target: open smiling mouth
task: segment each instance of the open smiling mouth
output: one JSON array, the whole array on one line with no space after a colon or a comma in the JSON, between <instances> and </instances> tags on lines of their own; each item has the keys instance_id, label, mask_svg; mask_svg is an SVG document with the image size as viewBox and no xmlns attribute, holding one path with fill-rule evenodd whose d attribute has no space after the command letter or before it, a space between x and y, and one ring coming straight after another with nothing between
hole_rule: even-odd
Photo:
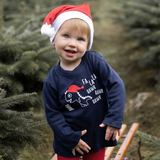
<instances>
[{"instance_id":1,"label":"open smiling mouth","mask_svg":"<svg viewBox=\"0 0 160 160\"><path fill-rule=\"evenodd\" d=\"M69 54L75 54L77 52L70 50L64 50Z\"/></svg>"}]
</instances>

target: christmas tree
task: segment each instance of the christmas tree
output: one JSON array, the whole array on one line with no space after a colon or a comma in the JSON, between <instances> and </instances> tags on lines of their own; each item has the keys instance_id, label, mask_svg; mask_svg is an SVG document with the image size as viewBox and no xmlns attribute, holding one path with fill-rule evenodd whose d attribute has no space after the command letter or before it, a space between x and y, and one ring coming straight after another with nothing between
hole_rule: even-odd
<instances>
[{"instance_id":1,"label":"christmas tree","mask_svg":"<svg viewBox=\"0 0 160 160\"><path fill-rule=\"evenodd\" d=\"M159 63L160 51L160 47L159 43L160 35L160 21L159 14L160 16L159 4L159 0L152 0L154 1L146 0L131 0L127 1L122 1L118 2L116 6L113 8L112 17L116 23L118 23L124 26L126 30L125 31L124 37L130 40L128 44L126 45L127 47L123 49L128 53L132 53L132 57L134 61L138 62L139 66L145 69L151 69L155 70L155 77L152 78L158 82L155 86L156 90L160 92L160 71L159 73L160 67Z\"/></svg>"},{"instance_id":2,"label":"christmas tree","mask_svg":"<svg viewBox=\"0 0 160 160\"><path fill-rule=\"evenodd\" d=\"M6 96L6 92L5 90L0 88L0 159L3 160L16 160L19 155L20 155L20 151L24 149L26 145L29 146L33 146L31 147L37 148L41 141L40 140L41 132L40 128L41 128L46 125L47 121L41 121L33 122L33 112L29 111L25 112L18 112L14 110L11 109L13 106L18 105L21 107L24 102L30 99L30 97L38 95L35 93L31 93L16 95L9 97L4 97ZM0 77L0 86L2 85L4 80Z\"/></svg>"}]
</instances>

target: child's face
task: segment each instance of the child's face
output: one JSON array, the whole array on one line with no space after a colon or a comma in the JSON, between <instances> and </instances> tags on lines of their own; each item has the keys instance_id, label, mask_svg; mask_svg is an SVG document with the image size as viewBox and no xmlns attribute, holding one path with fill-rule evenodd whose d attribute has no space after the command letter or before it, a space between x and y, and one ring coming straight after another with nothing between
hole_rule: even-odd
<instances>
[{"instance_id":1,"label":"child's face","mask_svg":"<svg viewBox=\"0 0 160 160\"><path fill-rule=\"evenodd\" d=\"M87 49L88 45L88 39L87 34L81 34L76 31L72 30L72 31L67 28L65 23L66 22L64 22L57 33L52 43L55 47L56 51L59 56L61 61L61 65L69 65L71 64L76 66L74 67L78 66L81 61L81 59L85 53Z\"/></svg>"}]
</instances>

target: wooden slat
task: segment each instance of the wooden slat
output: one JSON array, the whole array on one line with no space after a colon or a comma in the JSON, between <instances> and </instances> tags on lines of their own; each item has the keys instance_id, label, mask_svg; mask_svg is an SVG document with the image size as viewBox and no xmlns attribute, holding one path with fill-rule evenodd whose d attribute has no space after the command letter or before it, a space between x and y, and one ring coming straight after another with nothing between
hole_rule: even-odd
<instances>
[{"instance_id":1,"label":"wooden slat","mask_svg":"<svg viewBox=\"0 0 160 160\"><path fill-rule=\"evenodd\" d=\"M116 146L112 147L107 147L107 148L105 152L105 160L109 160L111 155L112 155L112 153L114 150ZM125 124L123 124L121 130L120 136L117 135L116 140L117 138L117 142L119 142L120 139L124 132L127 127L127 125Z\"/></svg>"},{"instance_id":2,"label":"wooden slat","mask_svg":"<svg viewBox=\"0 0 160 160\"><path fill-rule=\"evenodd\" d=\"M138 130L139 126L139 123L133 123L129 131L128 132L128 133L121 146L114 160L123 160L124 157L130 145L130 143L131 143L134 136L134 133Z\"/></svg>"}]
</instances>

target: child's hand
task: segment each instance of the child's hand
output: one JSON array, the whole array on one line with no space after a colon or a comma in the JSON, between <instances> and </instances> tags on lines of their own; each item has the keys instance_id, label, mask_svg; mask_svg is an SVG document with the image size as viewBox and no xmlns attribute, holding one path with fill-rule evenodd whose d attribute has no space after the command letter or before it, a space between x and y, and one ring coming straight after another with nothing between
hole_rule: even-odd
<instances>
[{"instance_id":1,"label":"child's hand","mask_svg":"<svg viewBox=\"0 0 160 160\"><path fill-rule=\"evenodd\" d=\"M113 134L112 140L115 140L118 132L118 136L120 136L120 129L113 127L108 125L106 130L105 139L106 140L108 140L108 142ZM100 127L105 127L106 125L107 124L102 124L104 123L100 124Z\"/></svg>"},{"instance_id":2,"label":"child's hand","mask_svg":"<svg viewBox=\"0 0 160 160\"><path fill-rule=\"evenodd\" d=\"M82 152L85 151L85 152L89 153L89 150L91 150L90 146L89 146L81 139L80 139L78 144L73 148L72 153L75 157L76 153L75 155L75 150L81 154L83 155L84 153ZM87 130L83 130L82 132L82 136L87 133ZM83 151L82 151L82 150L83 150Z\"/></svg>"}]
</instances>

